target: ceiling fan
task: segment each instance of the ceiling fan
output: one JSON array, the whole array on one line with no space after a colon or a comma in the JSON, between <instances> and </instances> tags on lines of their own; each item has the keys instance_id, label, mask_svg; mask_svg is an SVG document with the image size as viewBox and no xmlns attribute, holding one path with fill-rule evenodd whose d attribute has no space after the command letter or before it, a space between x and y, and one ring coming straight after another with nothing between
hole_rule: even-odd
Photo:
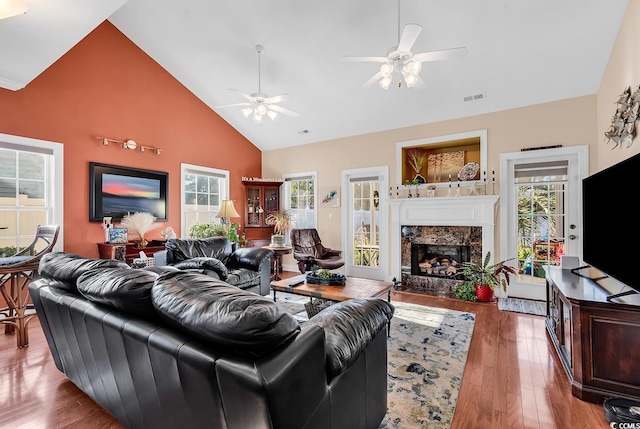
<instances>
[{"instance_id":1,"label":"ceiling fan","mask_svg":"<svg viewBox=\"0 0 640 429\"><path fill-rule=\"evenodd\" d=\"M252 115L255 122L262 125L264 115L266 115L272 120L276 119L278 112L293 117L298 117L299 113L285 108L276 104L288 97L288 94L283 94L269 97L269 96L261 92L261 79L260 56L264 51L264 47L257 44L255 48L258 54L258 92L250 94L238 93L249 101L245 102L218 106L214 108L240 107L246 106L240 110L246 118Z\"/></svg>"},{"instance_id":2,"label":"ceiling fan","mask_svg":"<svg viewBox=\"0 0 640 429\"><path fill-rule=\"evenodd\" d=\"M342 58L343 61L364 62L375 62L382 63L380 70L367 81L363 86L368 86L376 82L384 89L388 89L395 75L402 76L407 87L412 87L418 83L424 83L419 75L423 62L445 60L461 57L467 54L467 47L460 47L414 54L412 52L412 48L423 28L417 24L406 24L401 34L398 38L398 45L390 48L385 57L365 57L347 56ZM400 28L400 2L398 2L398 32ZM402 79L399 79L397 85L402 87Z\"/></svg>"}]
</instances>

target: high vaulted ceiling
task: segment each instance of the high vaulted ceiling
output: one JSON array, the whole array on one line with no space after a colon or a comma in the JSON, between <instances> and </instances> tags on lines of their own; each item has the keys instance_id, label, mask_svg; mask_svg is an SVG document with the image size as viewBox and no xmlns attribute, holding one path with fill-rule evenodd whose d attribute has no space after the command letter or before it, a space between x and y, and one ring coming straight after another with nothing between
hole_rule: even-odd
<instances>
[{"instance_id":1,"label":"high vaulted ceiling","mask_svg":"<svg viewBox=\"0 0 640 429\"><path fill-rule=\"evenodd\" d=\"M262 151L463 117L597 93L628 0L482 0L399 0L369 0L332 0L311 2L296 0L180 0L28 0L28 14L0 20L0 86L15 91L25 86L107 18L109 21L210 107L243 102L242 94L258 93L258 57L254 46L261 44L266 49L261 57L261 90L268 95L290 94L280 105L300 113L298 119L283 115L259 125L244 117L239 108L213 109ZM397 44L400 30L410 22L424 27L413 46L413 53L467 46L468 55L461 59L424 63L420 74L425 85L412 88L392 86L386 91L377 85L361 86L380 69L377 63L340 61L343 56L386 56L388 50ZM476 100L464 102L466 96Z\"/></svg>"}]
</instances>

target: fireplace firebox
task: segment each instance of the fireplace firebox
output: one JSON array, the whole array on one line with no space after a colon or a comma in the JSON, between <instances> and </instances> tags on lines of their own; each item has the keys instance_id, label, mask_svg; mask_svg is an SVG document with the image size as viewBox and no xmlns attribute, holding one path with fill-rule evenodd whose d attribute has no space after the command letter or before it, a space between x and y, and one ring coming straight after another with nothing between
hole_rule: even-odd
<instances>
[{"instance_id":1,"label":"fireplace firebox","mask_svg":"<svg viewBox=\"0 0 640 429\"><path fill-rule=\"evenodd\" d=\"M465 279L461 272L461 265L466 262L470 262L471 252L471 246L459 245L427 244L417 243L411 243L411 275L441 277L456 279Z\"/></svg>"}]
</instances>

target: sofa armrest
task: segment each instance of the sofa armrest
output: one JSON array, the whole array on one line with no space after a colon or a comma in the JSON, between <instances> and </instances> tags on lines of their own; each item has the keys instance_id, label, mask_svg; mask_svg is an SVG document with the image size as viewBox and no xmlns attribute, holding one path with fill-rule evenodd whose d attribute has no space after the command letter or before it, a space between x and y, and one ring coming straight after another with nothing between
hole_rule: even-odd
<instances>
[{"instance_id":1,"label":"sofa armrest","mask_svg":"<svg viewBox=\"0 0 640 429\"><path fill-rule=\"evenodd\" d=\"M240 248L231 254L226 264L229 268L244 268L256 271L260 271L260 266L265 259L270 259L274 254L272 250L256 247L248 247L244 248Z\"/></svg>"},{"instance_id":2,"label":"sofa armrest","mask_svg":"<svg viewBox=\"0 0 640 429\"><path fill-rule=\"evenodd\" d=\"M325 333L325 347L327 355L327 372L332 377L338 375L350 367L367 347L381 329L387 329L395 309L390 303L378 298L357 298L335 304L322 311L309 320L308 325L324 327Z\"/></svg>"},{"instance_id":3,"label":"sofa armrest","mask_svg":"<svg viewBox=\"0 0 640 429\"><path fill-rule=\"evenodd\" d=\"M325 366L324 331L318 327L306 328L293 340L256 362L246 362L245 366L236 359L227 360L224 356L216 362L216 369L222 402L229 422L233 422L230 429L238 429L264 427L283 428L303 428L327 396L327 380ZM247 404L252 404L249 413Z\"/></svg>"},{"instance_id":4,"label":"sofa armrest","mask_svg":"<svg viewBox=\"0 0 640 429\"><path fill-rule=\"evenodd\" d=\"M221 280L226 280L228 277L228 271L226 266L218 259L210 257L197 257L178 262L172 266L182 270L209 270L215 272Z\"/></svg>"}]
</instances>

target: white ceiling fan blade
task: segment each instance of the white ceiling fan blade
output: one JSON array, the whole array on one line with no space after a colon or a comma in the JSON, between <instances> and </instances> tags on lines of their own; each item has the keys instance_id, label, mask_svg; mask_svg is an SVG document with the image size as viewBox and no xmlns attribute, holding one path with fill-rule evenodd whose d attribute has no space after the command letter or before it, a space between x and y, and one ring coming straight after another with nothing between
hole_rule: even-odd
<instances>
[{"instance_id":1,"label":"white ceiling fan blade","mask_svg":"<svg viewBox=\"0 0 640 429\"><path fill-rule=\"evenodd\" d=\"M237 103L225 105L214 106L215 109L220 108L236 107L245 106L250 106L254 104L249 102L248 102L245 102L241 103Z\"/></svg>"},{"instance_id":2,"label":"white ceiling fan blade","mask_svg":"<svg viewBox=\"0 0 640 429\"><path fill-rule=\"evenodd\" d=\"M288 94L282 94L278 95L269 97L264 100L265 103L277 103L282 101L290 97L290 95Z\"/></svg>"},{"instance_id":3,"label":"white ceiling fan blade","mask_svg":"<svg viewBox=\"0 0 640 429\"><path fill-rule=\"evenodd\" d=\"M422 30L422 26L415 24L408 24L404 27L402 35L399 42L397 50L401 52L411 52L413 46L418 36Z\"/></svg>"},{"instance_id":4,"label":"white ceiling fan blade","mask_svg":"<svg viewBox=\"0 0 640 429\"><path fill-rule=\"evenodd\" d=\"M273 111L287 115L295 118L299 117L299 113L296 112L277 105L269 105L268 108L273 110Z\"/></svg>"},{"instance_id":5,"label":"white ceiling fan blade","mask_svg":"<svg viewBox=\"0 0 640 429\"><path fill-rule=\"evenodd\" d=\"M422 62L433 61L445 60L458 58L462 57L466 55L468 51L466 47L457 47L459 48L454 48L421 53L413 55L413 60Z\"/></svg>"},{"instance_id":6,"label":"white ceiling fan blade","mask_svg":"<svg viewBox=\"0 0 640 429\"><path fill-rule=\"evenodd\" d=\"M255 102L255 97L252 97L251 95L243 93L236 89L230 89L232 88L228 89L237 93L251 102Z\"/></svg>"},{"instance_id":7,"label":"white ceiling fan blade","mask_svg":"<svg viewBox=\"0 0 640 429\"><path fill-rule=\"evenodd\" d=\"M378 62L383 63L387 61L389 59L386 57L371 57L373 56L364 57L346 56L341 58L342 61L351 62Z\"/></svg>"},{"instance_id":8,"label":"white ceiling fan blade","mask_svg":"<svg viewBox=\"0 0 640 429\"><path fill-rule=\"evenodd\" d=\"M362 85L362 89L367 88L378 82L382 77L382 73L380 72L378 72L375 74L368 80Z\"/></svg>"}]
</instances>

